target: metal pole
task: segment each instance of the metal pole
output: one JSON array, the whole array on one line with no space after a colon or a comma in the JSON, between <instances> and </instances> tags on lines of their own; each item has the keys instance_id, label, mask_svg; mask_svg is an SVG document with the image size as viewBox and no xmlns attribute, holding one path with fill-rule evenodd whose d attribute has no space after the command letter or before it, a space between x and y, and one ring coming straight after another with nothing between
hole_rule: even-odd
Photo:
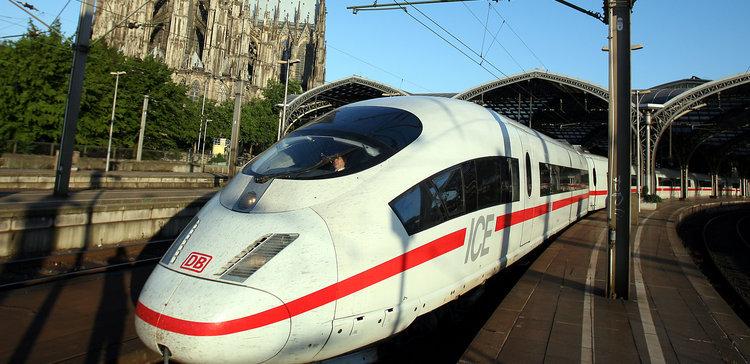
<instances>
[{"instance_id":1,"label":"metal pole","mask_svg":"<svg viewBox=\"0 0 750 364\"><path fill-rule=\"evenodd\" d=\"M142 110L141 124L140 126L138 146L136 160L141 162L142 158L142 149L144 141L144 136L146 120L148 107L149 97L148 95L144 95L144 98Z\"/></svg>"},{"instance_id":2,"label":"metal pole","mask_svg":"<svg viewBox=\"0 0 750 364\"><path fill-rule=\"evenodd\" d=\"M61 196L67 196L69 189L69 183L72 164L73 147L75 142L75 137L83 84L86 59L89 51L89 45L92 28L93 9L96 1L81 2L81 6L72 68L70 76L70 83L64 119L64 123L60 147L59 157L57 162L54 189L54 195Z\"/></svg>"},{"instance_id":3,"label":"metal pole","mask_svg":"<svg viewBox=\"0 0 750 364\"><path fill-rule=\"evenodd\" d=\"M290 64L289 59L286 60L285 80L284 99L284 103L282 107L282 115L281 119L279 123L279 128L277 138L277 142L281 138L283 131L285 127L286 119L287 98L288 90L289 66Z\"/></svg>"},{"instance_id":4,"label":"metal pole","mask_svg":"<svg viewBox=\"0 0 750 364\"><path fill-rule=\"evenodd\" d=\"M608 297L620 299L628 299L629 293L630 235L630 170L631 166L630 155L631 132L630 115L630 20L631 0L609 0L610 68L611 75L610 96L610 130L613 134L610 143L610 171L616 171L616 177L610 174L610 208L614 208L614 214L610 213L610 239L614 237L614 244L610 241L610 279L608 283Z\"/></svg>"},{"instance_id":5,"label":"metal pole","mask_svg":"<svg viewBox=\"0 0 750 364\"><path fill-rule=\"evenodd\" d=\"M646 115L646 185L650 194L656 194L652 187L654 186L652 173L653 167L651 157L651 123L652 123L650 110L647 110Z\"/></svg>"},{"instance_id":6,"label":"metal pole","mask_svg":"<svg viewBox=\"0 0 750 364\"><path fill-rule=\"evenodd\" d=\"M529 108L528 127L531 128L532 128L532 124L533 106L533 97L531 94L529 97Z\"/></svg>"},{"instance_id":7,"label":"metal pole","mask_svg":"<svg viewBox=\"0 0 750 364\"><path fill-rule=\"evenodd\" d=\"M640 128L640 107L639 90L636 90L636 137L637 143L636 150L637 154L636 173L636 192L638 199L638 212L642 211L641 210L641 189L642 163L641 137Z\"/></svg>"},{"instance_id":8,"label":"metal pole","mask_svg":"<svg viewBox=\"0 0 750 364\"><path fill-rule=\"evenodd\" d=\"M203 116L201 116L201 118L199 121L199 132L198 139L196 144L197 144L198 151L200 150L201 140L202 140L203 124Z\"/></svg>"},{"instance_id":9,"label":"metal pole","mask_svg":"<svg viewBox=\"0 0 750 364\"><path fill-rule=\"evenodd\" d=\"M202 164L205 164L205 147L207 132L207 125L210 120L211 122L211 119L205 119L204 123L203 144L202 142L201 158Z\"/></svg>"},{"instance_id":10,"label":"metal pole","mask_svg":"<svg viewBox=\"0 0 750 364\"><path fill-rule=\"evenodd\" d=\"M115 112L117 96L119 81L119 76L126 72L113 72L109 73L116 76L116 80L113 101L111 117L109 132L109 137L107 155L106 159L105 172L108 172L110 168L110 155L112 142L113 128L114 121L115 117Z\"/></svg>"},{"instance_id":11,"label":"metal pole","mask_svg":"<svg viewBox=\"0 0 750 364\"><path fill-rule=\"evenodd\" d=\"M679 200L684 200L686 196L685 183L685 168L686 167L681 164L680 165L679 172L680 172L679 176L680 182L679 180L680 195Z\"/></svg>"},{"instance_id":12,"label":"metal pole","mask_svg":"<svg viewBox=\"0 0 750 364\"><path fill-rule=\"evenodd\" d=\"M672 152L672 125L670 122L669 131L669 153L668 157L671 163L673 157Z\"/></svg>"},{"instance_id":13,"label":"metal pole","mask_svg":"<svg viewBox=\"0 0 750 364\"><path fill-rule=\"evenodd\" d=\"M242 79L238 79L235 84L235 101L233 117L233 121L231 135L231 140L229 164L229 175L234 177L235 173L236 165L238 154L238 144L240 124L242 101L242 93L243 83Z\"/></svg>"},{"instance_id":14,"label":"metal pole","mask_svg":"<svg viewBox=\"0 0 750 364\"><path fill-rule=\"evenodd\" d=\"M200 149L202 137L202 133L205 131L201 128L203 128L204 120L204 115L206 98L208 85L208 82L206 82L206 86L204 88L204 93L202 102L201 113L201 117L199 123L199 128L198 145L198 149ZM202 160L202 156L201 154L201 158Z\"/></svg>"}]
</instances>

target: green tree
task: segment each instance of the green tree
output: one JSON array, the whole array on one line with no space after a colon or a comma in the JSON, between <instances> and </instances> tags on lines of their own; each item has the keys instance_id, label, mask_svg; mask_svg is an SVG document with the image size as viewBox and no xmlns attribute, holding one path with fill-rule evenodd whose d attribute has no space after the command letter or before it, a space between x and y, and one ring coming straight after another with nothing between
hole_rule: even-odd
<instances>
[{"instance_id":1,"label":"green tree","mask_svg":"<svg viewBox=\"0 0 750 364\"><path fill-rule=\"evenodd\" d=\"M71 40L60 35L60 24L58 20L52 25L55 31L43 33L30 22L26 35L14 42L3 42L0 46L0 137L4 140L17 140L23 142L41 141L50 142L59 140L61 132L72 56Z\"/></svg>"},{"instance_id":2,"label":"green tree","mask_svg":"<svg viewBox=\"0 0 750 364\"><path fill-rule=\"evenodd\" d=\"M243 105L241 131L240 141L244 147L245 152L251 154L258 154L272 145L276 140L278 130L279 116L279 109L275 106L283 103L284 95L284 84L272 79L262 93L263 98L255 98ZM298 94L302 93L301 83L295 79L289 79L289 94Z\"/></svg>"},{"instance_id":3,"label":"green tree","mask_svg":"<svg viewBox=\"0 0 750 364\"><path fill-rule=\"evenodd\" d=\"M76 136L77 144L107 146L115 79L111 72L126 71L120 76L113 132L113 147L134 147L138 142L143 95L150 95L144 142L144 149L168 150L172 149L187 150L197 142L202 120L211 119L207 129L206 147L210 148L213 138L230 136L233 107L232 99L222 103L207 102L202 119L200 101L187 96L187 86L173 82L171 70L164 64L149 57L143 59L128 57L101 42L95 42L89 52L85 71L84 86ZM26 34L18 40L0 43L0 139L27 142L58 142L61 134L72 59L72 40L61 36L58 21L53 26L59 30L45 33L30 24ZM284 99L284 84L272 80L262 92L262 97L253 98L243 104L240 139L240 152L256 154L272 145L276 140L279 117L278 106ZM303 91L298 80L289 80L289 94L298 94Z\"/></svg>"}]
</instances>

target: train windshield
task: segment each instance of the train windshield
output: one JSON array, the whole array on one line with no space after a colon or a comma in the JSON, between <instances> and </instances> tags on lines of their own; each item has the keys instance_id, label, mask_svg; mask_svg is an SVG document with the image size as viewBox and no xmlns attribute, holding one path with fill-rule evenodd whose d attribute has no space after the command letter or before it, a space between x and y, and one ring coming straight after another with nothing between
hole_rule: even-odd
<instances>
[{"instance_id":1,"label":"train windshield","mask_svg":"<svg viewBox=\"0 0 750 364\"><path fill-rule=\"evenodd\" d=\"M334 177L359 172L380 163L400 150L417 138L423 127L417 117L403 110L384 107L355 106L338 109L296 130L256 157L243 169L243 173L254 176L259 183L264 183L271 178L294 179L317 179Z\"/></svg>"}]
</instances>

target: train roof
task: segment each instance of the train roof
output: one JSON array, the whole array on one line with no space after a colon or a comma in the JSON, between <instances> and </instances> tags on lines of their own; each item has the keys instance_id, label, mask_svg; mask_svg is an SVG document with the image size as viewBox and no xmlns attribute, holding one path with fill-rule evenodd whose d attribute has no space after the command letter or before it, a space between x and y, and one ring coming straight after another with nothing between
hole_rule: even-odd
<instances>
[{"instance_id":1,"label":"train roof","mask_svg":"<svg viewBox=\"0 0 750 364\"><path fill-rule=\"evenodd\" d=\"M407 111L418 117L422 122L425 134L430 134L474 122L478 119L485 119L494 118L497 122L513 127L520 132L537 137L547 142L580 154L595 156L589 153L583 153L568 143L553 138L529 127L513 120L494 111L471 102L441 97L427 96L398 96L372 99L349 104L343 107L368 106L392 107ZM434 117L440 115L444 117Z\"/></svg>"}]
</instances>

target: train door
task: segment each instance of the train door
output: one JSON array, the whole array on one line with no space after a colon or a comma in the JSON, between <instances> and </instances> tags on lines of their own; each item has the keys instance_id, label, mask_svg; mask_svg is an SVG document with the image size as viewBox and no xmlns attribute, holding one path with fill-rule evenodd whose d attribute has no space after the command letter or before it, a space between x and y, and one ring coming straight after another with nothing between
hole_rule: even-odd
<instances>
[{"instance_id":1,"label":"train door","mask_svg":"<svg viewBox=\"0 0 750 364\"><path fill-rule=\"evenodd\" d=\"M522 237L520 243L522 246L532 241L534 234L534 221L536 220L533 213L536 200L534 196L538 188L534 189L534 185L540 183L533 176L534 170L532 160L531 150L534 149L530 144L535 141L521 139L522 150L523 152L522 171L524 184L520 187L522 200L524 201L523 208L527 215L531 216L523 222L522 233Z\"/></svg>"}]
</instances>

